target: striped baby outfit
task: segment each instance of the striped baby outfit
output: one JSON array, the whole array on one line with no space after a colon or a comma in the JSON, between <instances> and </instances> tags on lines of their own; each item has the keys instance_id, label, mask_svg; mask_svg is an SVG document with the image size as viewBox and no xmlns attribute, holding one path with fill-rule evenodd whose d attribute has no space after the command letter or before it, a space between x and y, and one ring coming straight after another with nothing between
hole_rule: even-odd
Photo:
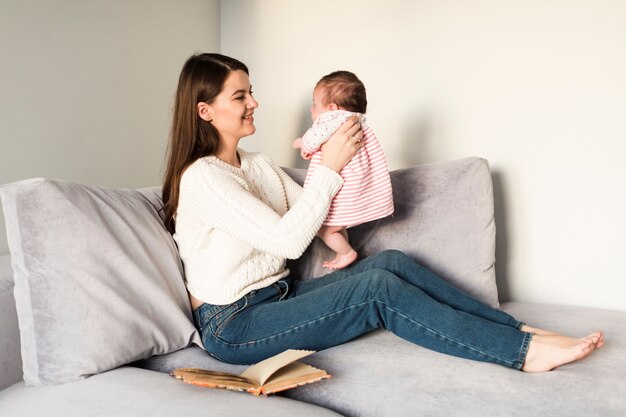
<instances>
[{"instance_id":1,"label":"striped baby outfit","mask_svg":"<svg viewBox=\"0 0 626 417\"><path fill-rule=\"evenodd\" d=\"M344 180L343 186L333 199L328 215L323 224L327 226L354 226L391 215L394 209L391 182L385 157L381 147L373 131L365 122L365 118L363 114L340 110L323 112L302 138L302 152L313 154L311 159L304 186L306 188L321 160L322 153L320 148L330 137L350 116L355 115L359 116L364 134L364 145L342 170L340 174Z\"/></svg>"}]
</instances>

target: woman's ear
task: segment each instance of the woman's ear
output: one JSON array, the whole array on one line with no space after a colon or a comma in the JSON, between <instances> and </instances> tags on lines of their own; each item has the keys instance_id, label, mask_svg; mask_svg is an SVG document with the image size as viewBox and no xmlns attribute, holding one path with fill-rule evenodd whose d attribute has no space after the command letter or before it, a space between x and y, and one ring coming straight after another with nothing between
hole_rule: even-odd
<instances>
[{"instance_id":1,"label":"woman's ear","mask_svg":"<svg viewBox=\"0 0 626 417\"><path fill-rule=\"evenodd\" d=\"M208 104L204 102L201 102L197 104L197 108L198 116L203 120L210 122L213 120L213 111L212 107Z\"/></svg>"},{"instance_id":2,"label":"woman's ear","mask_svg":"<svg viewBox=\"0 0 626 417\"><path fill-rule=\"evenodd\" d=\"M329 104L329 110L339 110L339 106L335 103L334 102Z\"/></svg>"}]
</instances>

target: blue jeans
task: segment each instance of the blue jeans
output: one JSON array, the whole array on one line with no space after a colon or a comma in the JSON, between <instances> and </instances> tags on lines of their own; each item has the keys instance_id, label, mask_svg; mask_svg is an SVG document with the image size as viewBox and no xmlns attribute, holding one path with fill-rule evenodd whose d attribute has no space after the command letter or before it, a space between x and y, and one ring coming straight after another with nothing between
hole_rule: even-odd
<instances>
[{"instance_id":1,"label":"blue jeans","mask_svg":"<svg viewBox=\"0 0 626 417\"><path fill-rule=\"evenodd\" d=\"M464 293L399 251L388 250L317 279L307 280L293 280L288 277L260 290L253 291L230 305L202 305L194 311L194 317L206 350L219 360L231 363L248 364L257 362L288 349L306 349L319 351L345 342L378 328L384 328L408 341L435 351L463 358L494 363L517 369L522 369L532 335L519 330L523 324L504 312L490 307Z\"/></svg>"}]
</instances>

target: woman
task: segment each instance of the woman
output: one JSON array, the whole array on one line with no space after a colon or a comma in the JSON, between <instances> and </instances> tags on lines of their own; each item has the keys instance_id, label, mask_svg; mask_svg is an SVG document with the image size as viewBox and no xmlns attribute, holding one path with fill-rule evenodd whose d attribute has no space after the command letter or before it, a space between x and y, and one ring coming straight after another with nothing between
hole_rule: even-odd
<instances>
[{"instance_id":1,"label":"woman","mask_svg":"<svg viewBox=\"0 0 626 417\"><path fill-rule=\"evenodd\" d=\"M385 251L318 279L302 281L291 279L284 260L299 257L312 240L326 217L332 198L342 186L341 170L362 145L362 132L356 118L346 121L324 146L321 164L305 189L301 188L266 156L238 149L239 140L256 132L253 115L258 103L253 96L246 65L236 60L219 54L199 54L191 57L185 64L179 78L163 193L166 225L176 240L183 263L195 321L207 351L219 360L243 364L256 362L289 348L319 350L340 344L372 330L382 327L411 342L449 355L495 363L529 372L542 372L585 357L604 344L603 332L596 332L578 340L527 326L502 311L491 308L465 294L398 251Z\"/></svg>"}]
</instances>

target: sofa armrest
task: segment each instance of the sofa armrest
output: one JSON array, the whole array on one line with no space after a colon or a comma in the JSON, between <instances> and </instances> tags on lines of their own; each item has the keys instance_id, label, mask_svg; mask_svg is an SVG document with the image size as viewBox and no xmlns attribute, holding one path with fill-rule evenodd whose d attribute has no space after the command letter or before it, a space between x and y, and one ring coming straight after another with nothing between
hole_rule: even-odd
<instances>
[{"instance_id":1,"label":"sofa armrest","mask_svg":"<svg viewBox=\"0 0 626 417\"><path fill-rule=\"evenodd\" d=\"M0 390L5 388L21 380L22 378L22 367L20 347L20 339L15 302L13 294L13 287L14 287L10 256L0 256Z\"/></svg>"}]
</instances>

